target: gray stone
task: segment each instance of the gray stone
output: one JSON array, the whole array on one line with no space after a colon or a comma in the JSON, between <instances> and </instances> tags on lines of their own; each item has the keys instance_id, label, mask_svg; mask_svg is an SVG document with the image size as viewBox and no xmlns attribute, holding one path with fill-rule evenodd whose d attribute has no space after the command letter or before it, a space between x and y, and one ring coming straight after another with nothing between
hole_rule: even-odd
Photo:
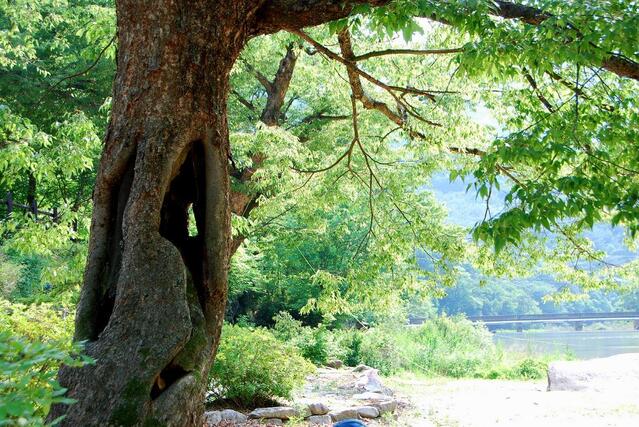
<instances>
[{"instance_id":1,"label":"gray stone","mask_svg":"<svg viewBox=\"0 0 639 427\"><path fill-rule=\"evenodd\" d=\"M358 379L356 384L357 388L362 389L369 392L378 393L385 393L387 389L384 386L380 377L379 378L378 370L374 369L369 369L362 372L362 375Z\"/></svg>"},{"instance_id":2,"label":"gray stone","mask_svg":"<svg viewBox=\"0 0 639 427\"><path fill-rule=\"evenodd\" d=\"M336 359L327 362L326 366L330 368L339 369L343 367L343 362L340 360Z\"/></svg>"},{"instance_id":3,"label":"gray stone","mask_svg":"<svg viewBox=\"0 0 639 427\"><path fill-rule=\"evenodd\" d=\"M389 399L388 395L380 393L366 392L358 394L354 394L352 397L357 400L376 401L385 401Z\"/></svg>"},{"instance_id":4,"label":"gray stone","mask_svg":"<svg viewBox=\"0 0 639 427\"><path fill-rule=\"evenodd\" d=\"M315 402L308 405L308 411L309 411L311 415L323 415L327 414L330 410L327 405L321 402Z\"/></svg>"},{"instance_id":5,"label":"gray stone","mask_svg":"<svg viewBox=\"0 0 639 427\"><path fill-rule=\"evenodd\" d=\"M257 408L250 413L248 417L252 419L272 419L274 418L286 420L298 416L298 412L292 407L281 406L279 407Z\"/></svg>"},{"instance_id":6,"label":"gray stone","mask_svg":"<svg viewBox=\"0 0 639 427\"><path fill-rule=\"evenodd\" d=\"M371 406L364 406L357 408L357 412L360 417L365 418L376 418L380 416L380 412L377 407Z\"/></svg>"},{"instance_id":7,"label":"gray stone","mask_svg":"<svg viewBox=\"0 0 639 427\"><path fill-rule=\"evenodd\" d=\"M209 426L219 424L222 420L221 411L208 411L204 413L204 417L205 425Z\"/></svg>"},{"instance_id":8,"label":"gray stone","mask_svg":"<svg viewBox=\"0 0 639 427\"><path fill-rule=\"evenodd\" d=\"M330 415L314 415L306 419L307 422L311 425L315 426L316 425L320 426L318 425L324 426L333 424L332 423L332 419Z\"/></svg>"},{"instance_id":9,"label":"gray stone","mask_svg":"<svg viewBox=\"0 0 639 427\"><path fill-rule=\"evenodd\" d=\"M629 353L603 358L580 361L559 361L550 363L548 370L548 391L568 391L589 390L603 392L616 392L639 393L639 353Z\"/></svg>"},{"instance_id":10,"label":"gray stone","mask_svg":"<svg viewBox=\"0 0 639 427\"><path fill-rule=\"evenodd\" d=\"M247 421L247 416L239 412L230 409L226 409L221 411L220 412L221 420L224 421L228 421L236 423L243 423Z\"/></svg>"},{"instance_id":11,"label":"gray stone","mask_svg":"<svg viewBox=\"0 0 639 427\"><path fill-rule=\"evenodd\" d=\"M351 408L347 409L346 409L335 411L331 411L329 414L333 422L335 422L347 419L356 419L358 418L358 414L357 409Z\"/></svg>"},{"instance_id":12,"label":"gray stone","mask_svg":"<svg viewBox=\"0 0 639 427\"><path fill-rule=\"evenodd\" d=\"M375 407L379 410L380 415L391 412L395 412L399 403L395 400L388 400L386 401L378 401L370 404Z\"/></svg>"},{"instance_id":13,"label":"gray stone","mask_svg":"<svg viewBox=\"0 0 639 427\"><path fill-rule=\"evenodd\" d=\"M361 364L357 366L353 369L353 372L363 372L363 371L372 369L374 369L366 365L362 364Z\"/></svg>"}]
</instances>

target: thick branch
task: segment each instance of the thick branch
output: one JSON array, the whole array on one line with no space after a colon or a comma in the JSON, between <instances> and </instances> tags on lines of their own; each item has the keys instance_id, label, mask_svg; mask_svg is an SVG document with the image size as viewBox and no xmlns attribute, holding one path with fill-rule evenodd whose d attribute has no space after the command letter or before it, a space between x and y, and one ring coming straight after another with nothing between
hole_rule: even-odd
<instances>
[{"instance_id":1,"label":"thick branch","mask_svg":"<svg viewBox=\"0 0 639 427\"><path fill-rule=\"evenodd\" d=\"M283 110L284 102L294 71L297 59L297 53L293 44L289 44L285 55L280 62L278 69L272 81L268 80L263 74L251 67L253 73L261 84L266 88L267 94L266 104L260 115L260 121L269 126L278 126L282 121L284 114ZM231 212L241 216L248 217L252 210L257 207L260 194L252 194L239 191L231 191ZM266 157L263 153L257 153L252 156L252 167L239 170L231 163L231 175L244 185L249 182ZM245 240L245 236L240 235L233 238L231 245L231 254L235 253L241 244ZM236 94L240 102L253 111L255 110L253 104L245 100L240 96Z\"/></svg>"},{"instance_id":2,"label":"thick branch","mask_svg":"<svg viewBox=\"0 0 639 427\"><path fill-rule=\"evenodd\" d=\"M279 124L284 114L282 110L285 97L289 87L290 82L292 78L297 59L297 54L292 42L287 48L287 52L280 62L277 72L273 81L269 83L271 89L268 94L267 102L260 118L262 122L269 126L275 126Z\"/></svg>"},{"instance_id":3,"label":"thick branch","mask_svg":"<svg viewBox=\"0 0 639 427\"><path fill-rule=\"evenodd\" d=\"M538 25L540 24L552 16L553 15L547 13L540 9L533 7L514 3L506 1L494 1L495 7L494 14L506 19L518 19L530 25Z\"/></svg>"},{"instance_id":4,"label":"thick branch","mask_svg":"<svg viewBox=\"0 0 639 427\"><path fill-rule=\"evenodd\" d=\"M293 30L318 25L346 17L350 14L354 6L361 4L368 4L374 6L381 6L388 4L391 0L269 0L258 11L256 17L256 25L252 32L256 35L273 33L283 30Z\"/></svg>"},{"instance_id":5,"label":"thick branch","mask_svg":"<svg viewBox=\"0 0 639 427\"><path fill-rule=\"evenodd\" d=\"M356 66L347 66L347 72L352 91L353 97L362 103L366 109L378 111L402 128L407 128L406 123L407 107L398 97L394 96L397 105L401 110L397 112L390 108L387 103L382 102L375 100L366 94L361 83L360 78L361 74ZM347 29L340 31L338 38L343 58L338 55L334 54L336 56L343 59L343 63L348 64L354 64L354 56L350 35ZM392 90L396 90L396 86L388 86L383 86L393 96ZM324 49L329 52L331 52L322 46L322 49L316 46L318 50ZM422 118L419 118L427 123L434 124ZM411 134L416 132L407 129Z\"/></svg>"}]
</instances>

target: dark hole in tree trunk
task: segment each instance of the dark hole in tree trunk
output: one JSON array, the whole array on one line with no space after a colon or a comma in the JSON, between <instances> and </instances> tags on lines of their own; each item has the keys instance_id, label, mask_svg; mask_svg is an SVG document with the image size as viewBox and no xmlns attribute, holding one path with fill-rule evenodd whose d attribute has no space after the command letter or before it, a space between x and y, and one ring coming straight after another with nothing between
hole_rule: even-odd
<instances>
[{"instance_id":1,"label":"dark hole in tree trunk","mask_svg":"<svg viewBox=\"0 0 639 427\"><path fill-rule=\"evenodd\" d=\"M108 239L107 248L108 253L103 270L101 286L100 285L101 295L98 308L94 319L95 323L94 332L90 339L95 340L98 336L106 327L109 321L113 311L115 301L116 289L121 267L123 247L122 243L123 235L122 227L124 212L130 193L134 175L135 154L129 160L125 170L119 183L114 185L109 218L110 219L109 228L110 231Z\"/></svg>"},{"instance_id":2,"label":"dark hole in tree trunk","mask_svg":"<svg viewBox=\"0 0 639 427\"><path fill-rule=\"evenodd\" d=\"M179 249L184 263L190 274L189 280L193 280L201 305L203 309L205 296L203 280L204 274L205 251L204 242L205 228L206 187L204 149L201 141L196 141L191 144L188 152L177 174L173 179L164 198L161 214L160 234L172 243ZM192 210L196 225L189 227L189 210ZM194 227L196 232L192 232Z\"/></svg>"},{"instance_id":3,"label":"dark hole in tree trunk","mask_svg":"<svg viewBox=\"0 0 639 427\"><path fill-rule=\"evenodd\" d=\"M180 379L190 373L178 365L170 364L162 370L153 385L150 395L151 399L155 399L161 395L165 391L173 384Z\"/></svg>"}]
</instances>

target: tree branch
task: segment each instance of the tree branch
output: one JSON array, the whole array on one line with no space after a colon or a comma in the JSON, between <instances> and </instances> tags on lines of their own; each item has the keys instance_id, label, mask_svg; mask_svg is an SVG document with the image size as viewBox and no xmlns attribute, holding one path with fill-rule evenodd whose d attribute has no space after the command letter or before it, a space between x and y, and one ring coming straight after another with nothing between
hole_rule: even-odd
<instances>
[{"instance_id":1,"label":"tree branch","mask_svg":"<svg viewBox=\"0 0 639 427\"><path fill-rule=\"evenodd\" d=\"M553 16L553 15L540 9L507 1L494 1L496 7L491 12L496 16L506 19L518 19L523 22L530 25L537 26ZM621 77L639 80L639 63L614 53L610 53L610 56L602 61L601 67Z\"/></svg>"},{"instance_id":2,"label":"tree branch","mask_svg":"<svg viewBox=\"0 0 639 427\"><path fill-rule=\"evenodd\" d=\"M411 49L389 49L369 52L364 54L354 56L352 61L356 62L363 61L371 58L392 55L432 55L451 54L463 52L463 48L451 48L449 49L431 49L427 50Z\"/></svg>"},{"instance_id":3,"label":"tree branch","mask_svg":"<svg viewBox=\"0 0 639 427\"><path fill-rule=\"evenodd\" d=\"M382 6L388 4L392 0L270 0L265 2L256 14L256 24L252 30L253 35L269 34L284 30L293 30L318 25L346 17L350 14L354 6L362 4L368 4L372 6Z\"/></svg>"}]
</instances>

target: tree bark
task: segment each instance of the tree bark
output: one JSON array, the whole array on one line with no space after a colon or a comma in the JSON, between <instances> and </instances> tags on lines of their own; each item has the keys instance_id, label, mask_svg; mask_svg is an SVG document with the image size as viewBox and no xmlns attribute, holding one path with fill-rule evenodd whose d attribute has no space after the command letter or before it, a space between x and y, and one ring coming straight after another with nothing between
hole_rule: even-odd
<instances>
[{"instance_id":1,"label":"tree bark","mask_svg":"<svg viewBox=\"0 0 639 427\"><path fill-rule=\"evenodd\" d=\"M86 352L98 361L81 369L62 367L58 380L78 403L53 407L50 419L65 415L62 425L200 425L209 368L218 343L225 307L230 228L228 160L229 152L226 107L230 70L248 36L246 24L259 4L252 1L148 1L130 0L117 2L119 45L112 114L94 193L94 206L89 255L76 321L76 340L87 340ZM189 237L188 208L192 207L198 235Z\"/></svg>"}]
</instances>

